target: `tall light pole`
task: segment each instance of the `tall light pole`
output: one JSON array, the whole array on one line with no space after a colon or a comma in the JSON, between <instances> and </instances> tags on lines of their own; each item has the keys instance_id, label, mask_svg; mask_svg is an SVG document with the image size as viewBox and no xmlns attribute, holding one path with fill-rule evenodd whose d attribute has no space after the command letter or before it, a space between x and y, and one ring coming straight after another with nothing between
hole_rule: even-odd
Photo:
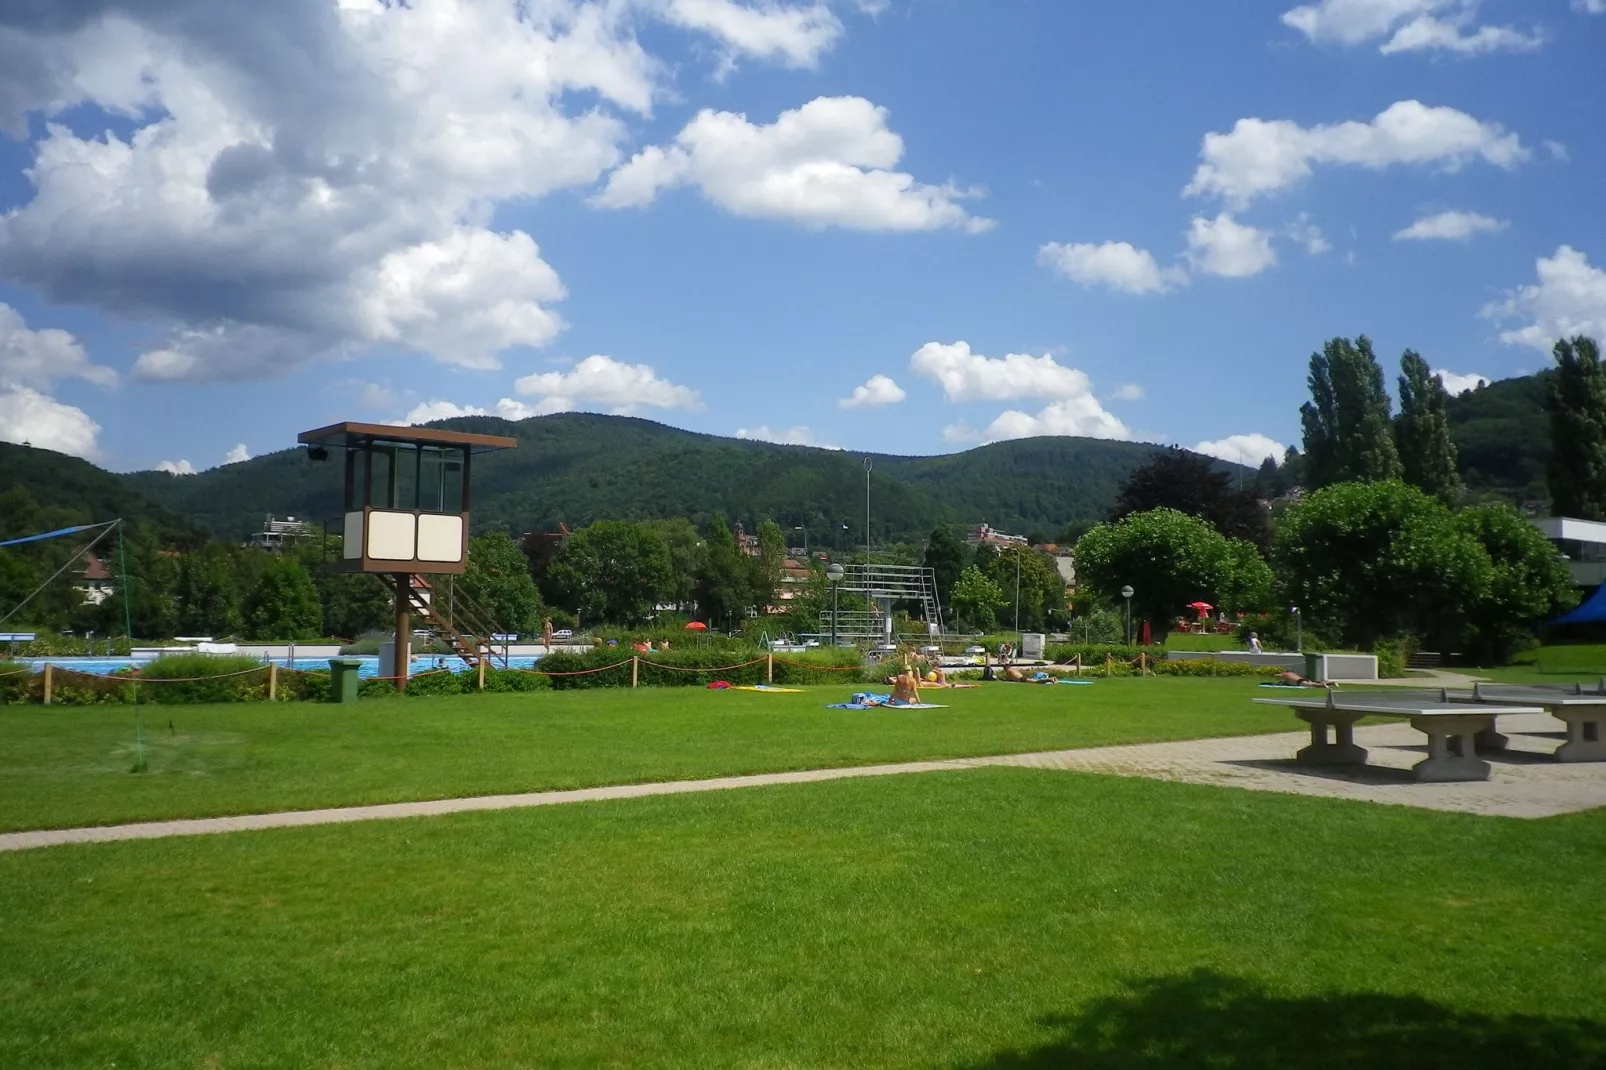
<instances>
[{"instance_id":1,"label":"tall light pole","mask_svg":"<svg viewBox=\"0 0 1606 1070\"><path fill-rule=\"evenodd\" d=\"M1125 602L1125 635L1126 645L1130 646L1132 642L1131 631L1131 615L1130 611L1131 599L1135 593L1133 588L1128 584L1121 588L1120 592Z\"/></svg>"},{"instance_id":2,"label":"tall light pole","mask_svg":"<svg viewBox=\"0 0 1606 1070\"><path fill-rule=\"evenodd\" d=\"M1296 652L1302 653L1302 618L1299 607L1295 606L1289 609L1296 621Z\"/></svg>"},{"instance_id":3,"label":"tall light pole","mask_svg":"<svg viewBox=\"0 0 1606 1070\"><path fill-rule=\"evenodd\" d=\"M1021 549L1017 545L1014 550L1017 564L1014 602L1015 606L1015 632L1020 632L1020 594L1021 572Z\"/></svg>"},{"instance_id":4,"label":"tall light pole","mask_svg":"<svg viewBox=\"0 0 1606 1070\"><path fill-rule=\"evenodd\" d=\"M844 568L838 563L832 563L827 568L826 575L831 585L832 591L831 645L834 650L837 645L837 620L838 598L838 585L844 574Z\"/></svg>"},{"instance_id":5,"label":"tall light pole","mask_svg":"<svg viewBox=\"0 0 1606 1070\"><path fill-rule=\"evenodd\" d=\"M870 510L870 496L871 474L873 466L872 458L866 456L863 461L865 476L866 497L865 546L867 557L871 549Z\"/></svg>"}]
</instances>

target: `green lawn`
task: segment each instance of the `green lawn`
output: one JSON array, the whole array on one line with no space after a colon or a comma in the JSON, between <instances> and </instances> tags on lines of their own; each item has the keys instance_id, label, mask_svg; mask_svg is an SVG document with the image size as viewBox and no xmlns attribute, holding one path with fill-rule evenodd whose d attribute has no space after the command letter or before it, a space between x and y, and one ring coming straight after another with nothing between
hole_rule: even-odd
<instances>
[{"instance_id":1,"label":"green lawn","mask_svg":"<svg viewBox=\"0 0 1606 1070\"><path fill-rule=\"evenodd\" d=\"M1148 678L1101 680L1089 687L1038 687L1006 683L927 695L950 708L924 711L836 711L823 708L850 695L849 685L783 695L680 689L623 689L375 700L344 706L296 703L142 707L149 770L135 774L134 711L129 707L0 707L0 831L399 801L761 772L1288 730L1298 726L1286 712L1250 704L1257 691L1253 680Z\"/></svg>"},{"instance_id":2,"label":"green lawn","mask_svg":"<svg viewBox=\"0 0 1606 1070\"><path fill-rule=\"evenodd\" d=\"M11 1067L493 1067L536 1066L1114 1068L1592 1068L1606 1065L1606 926L1601 926L1606 813L1522 821L1062 772L989 769L440 818L53 849L0 855L0 1065Z\"/></svg>"},{"instance_id":3,"label":"green lawn","mask_svg":"<svg viewBox=\"0 0 1606 1070\"><path fill-rule=\"evenodd\" d=\"M1246 645L1232 634L1202 633L1190 633L1174 632L1167 635L1164 645L1166 649L1182 651L1247 651Z\"/></svg>"}]
</instances>

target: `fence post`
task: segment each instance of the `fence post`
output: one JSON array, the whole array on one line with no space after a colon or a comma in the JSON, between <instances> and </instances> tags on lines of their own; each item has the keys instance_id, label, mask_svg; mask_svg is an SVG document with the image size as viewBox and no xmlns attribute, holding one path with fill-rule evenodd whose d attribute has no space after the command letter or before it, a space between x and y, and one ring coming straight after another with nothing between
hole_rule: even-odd
<instances>
[{"instance_id":1,"label":"fence post","mask_svg":"<svg viewBox=\"0 0 1606 1070\"><path fill-rule=\"evenodd\" d=\"M1106 655L1106 677L1109 678L1112 674L1112 656L1108 652Z\"/></svg>"},{"instance_id":2,"label":"fence post","mask_svg":"<svg viewBox=\"0 0 1606 1070\"><path fill-rule=\"evenodd\" d=\"M773 652L768 652L766 658L766 684L773 684Z\"/></svg>"},{"instance_id":3,"label":"fence post","mask_svg":"<svg viewBox=\"0 0 1606 1070\"><path fill-rule=\"evenodd\" d=\"M638 681L639 656L633 656L631 660L631 687L636 689Z\"/></svg>"},{"instance_id":4,"label":"fence post","mask_svg":"<svg viewBox=\"0 0 1606 1070\"><path fill-rule=\"evenodd\" d=\"M268 701L276 701L277 683L277 662L270 662L268 668Z\"/></svg>"},{"instance_id":5,"label":"fence post","mask_svg":"<svg viewBox=\"0 0 1606 1070\"><path fill-rule=\"evenodd\" d=\"M53 681L52 676L52 666L46 662L43 672L43 704L47 705L51 704L52 700Z\"/></svg>"},{"instance_id":6,"label":"fence post","mask_svg":"<svg viewBox=\"0 0 1606 1070\"><path fill-rule=\"evenodd\" d=\"M485 687L486 669L486 664L487 658L482 654L477 663L477 685L479 691L484 691Z\"/></svg>"}]
</instances>

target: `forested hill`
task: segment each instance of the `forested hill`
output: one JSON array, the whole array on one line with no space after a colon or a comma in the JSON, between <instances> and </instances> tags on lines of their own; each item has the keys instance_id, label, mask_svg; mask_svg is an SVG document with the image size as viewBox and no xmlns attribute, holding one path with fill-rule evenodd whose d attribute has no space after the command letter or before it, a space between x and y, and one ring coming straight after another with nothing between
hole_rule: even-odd
<instances>
[{"instance_id":1,"label":"forested hill","mask_svg":"<svg viewBox=\"0 0 1606 1070\"><path fill-rule=\"evenodd\" d=\"M0 514L0 534L7 538L38 533L37 528L103 522L121 517L134 527L173 542L201 538L205 533L179 511L158 503L120 477L78 458L26 446L0 442Z\"/></svg>"},{"instance_id":2,"label":"forested hill","mask_svg":"<svg viewBox=\"0 0 1606 1070\"><path fill-rule=\"evenodd\" d=\"M1549 420L1544 404L1547 384L1552 372L1545 371L1532 375L1498 381L1450 399L1447 410L1452 436L1458 451L1461 477L1471 491L1495 494L1516 504L1546 502L1545 470L1550 451Z\"/></svg>"},{"instance_id":3,"label":"forested hill","mask_svg":"<svg viewBox=\"0 0 1606 1070\"><path fill-rule=\"evenodd\" d=\"M811 544L854 545L863 539L864 481L863 454L730 439L684 431L643 419L568 413L514 422L471 416L430 425L514 436L520 447L475 459L473 516L476 530L552 530L561 522L572 528L600 519L637 519L684 516L700 523L719 511L750 526L767 517L789 527L807 523ZM928 457L872 456L872 522L877 542L922 538L938 521L987 522L1005 530L1053 534L1068 521L1102 519L1126 474L1158 447L1134 443L1055 437L999 443L952 455ZM339 465L310 461L296 448L184 477L146 471L121 477L142 494L230 539L257 530L267 513L324 519L339 513Z\"/></svg>"}]
</instances>

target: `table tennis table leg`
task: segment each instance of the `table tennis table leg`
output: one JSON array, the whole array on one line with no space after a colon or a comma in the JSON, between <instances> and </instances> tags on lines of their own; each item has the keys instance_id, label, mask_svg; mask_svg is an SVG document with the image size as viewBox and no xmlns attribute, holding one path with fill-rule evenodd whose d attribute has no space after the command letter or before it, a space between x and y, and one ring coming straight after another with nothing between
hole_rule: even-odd
<instances>
[{"instance_id":1,"label":"table tennis table leg","mask_svg":"<svg viewBox=\"0 0 1606 1070\"><path fill-rule=\"evenodd\" d=\"M1417 781L1430 782L1480 781L1489 779L1491 766L1476 757L1476 737L1479 732L1492 729L1494 718L1489 715L1450 716L1411 717L1411 725L1428 737L1429 757L1412 768Z\"/></svg>"},{"instance_id":2,"label":"table tennis table leg","mask_svg":"<svg viewBox=\"0 0 1606 1070\"><path fill-rule=\"evenodd\" d=\"M1567 741L1555 753L1556 760L1564 762L1606 761L1606 707L1587 707L1570 709L1562 708L1553 709L1551 714L1564 722L1567 730Z\"/></svg>"},{"instance_id":3,"label":"table tennis table leg","mask_svg":"<svg viewBox=\"0 0 1606 1070\"><path fill-rule=\"evenodd\" d=\"M1361 715L1331 711L1297 710L1297 715L1310 724L1311 744L1297 752L1296 759L1300 764L1315 765L1364 765L1367 759L1367 750L1355 744L1353 736L1354 724Z\"/></svg>"}]
</instances>

